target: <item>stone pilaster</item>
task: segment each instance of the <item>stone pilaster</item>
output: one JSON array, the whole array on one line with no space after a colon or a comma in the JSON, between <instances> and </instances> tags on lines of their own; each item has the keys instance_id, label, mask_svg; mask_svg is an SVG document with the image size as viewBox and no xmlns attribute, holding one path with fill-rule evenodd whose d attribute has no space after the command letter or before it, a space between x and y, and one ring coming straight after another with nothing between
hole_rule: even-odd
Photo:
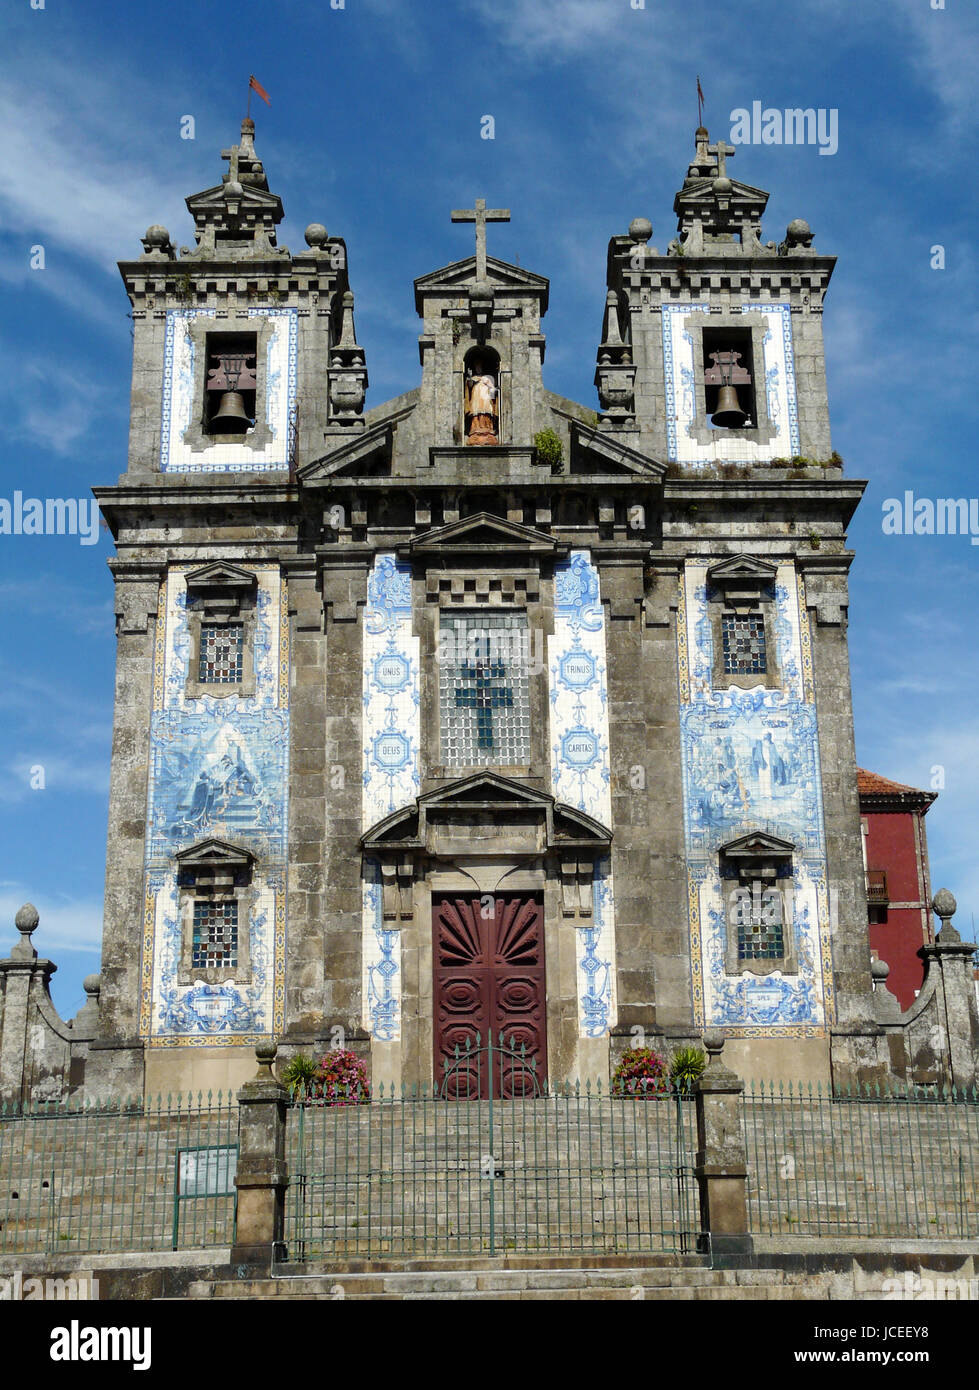
<instances>
[{"instance_id":1,"label":"stone pilaster","mask_svg":"<svg viewBox=\"0 0 979 1390\"><path fill-rule=\"evenodd\" d=\"M721 1058L724 1038L711 1033L703 1038L708 1057L707 1067L695 1086L697 1131L695 1171L700 1193L701 1238L716 1260L731 1256L744 1257L751 1254L752 1244L748 1229L746 1193L747 1158L743 1127L742 1102L744 1082L725 1066Z\"/></svg>"},{"instance_id":2,"label":"stone pilaster","mask_svg":"<svg viewBox=\"0 0 979 1390\"><path fill-rule=\"evenodd\" d=\"M276 1043L270 1042L255 1047L259 1068L254 1079L247 1083L236 1093L239 1109L239 1146L235 1184L238 1195L236 1230L236 1242L231 1252L231 1264L237 1266L269 1266L277 1253L282 1254L285 1194L288 1183L288 1170L285 1155L285 1129L288 1092L273 1074L272 1067L277 1051Z\"/></svg>"}]
</instances>

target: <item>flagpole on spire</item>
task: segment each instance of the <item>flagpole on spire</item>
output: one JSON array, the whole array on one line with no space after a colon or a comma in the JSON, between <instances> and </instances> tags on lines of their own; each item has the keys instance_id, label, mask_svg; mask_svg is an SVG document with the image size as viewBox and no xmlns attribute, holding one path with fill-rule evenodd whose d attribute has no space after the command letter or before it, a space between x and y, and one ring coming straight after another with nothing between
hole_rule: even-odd
<instances>
[{"instance_id":1,"label":"flagpole on spire","mask_svg":"<svg viewBox=\"0 0 979 1390\"><path fill-rule=\"evenodd\" d=\"M699 127L703 127L703 114L704 96L701 85L699 76L698 74L697 79L698 113Z\"/></svg>"}]
</instances>

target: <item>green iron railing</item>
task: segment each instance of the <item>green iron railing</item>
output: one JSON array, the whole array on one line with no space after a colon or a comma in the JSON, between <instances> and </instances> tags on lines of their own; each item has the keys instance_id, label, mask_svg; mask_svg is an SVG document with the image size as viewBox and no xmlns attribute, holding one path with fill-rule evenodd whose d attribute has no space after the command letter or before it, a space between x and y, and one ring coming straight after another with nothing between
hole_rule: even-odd
<instances>
[{"instance_id":1,"label":"green iron railing","mask_svg":"<svg viewBox=\"0 0 979 1390\"><path fill-rule=\"evenodd\" d=\"M32 1106L0 1105L0 1254L39 1252L103 1252L227 1247L233 1243L235 1208L233 1180L238 1144L238 1111L233 1095L172 1096L103 1105L47 1103Z\"/></svg>"},{"instance_id":2,"label":"green iron railing","mask_svg":"<svg viewBox=\"0 0 979 1390\"><path fill-rule=\"evenodd\" d=\"M975 1239L979 1232L979 1095L975 1091L911 1094L871 1087L829 1093L816 1084L749 1085L743 1100L747 1152L749 1225L753 1234L815 1237Z\"/></svg>"},{"instance_id":3,"label":"green iron railing","mask_svg":"<svg viewBox=\"0 0 979 1390\"><path fill-rule=\"evenodd\" d=\"M289 1112L287 1144L290 1172L285 1236L289 1259L563 1252L603 1253L695 1251L697 1244L697 1196L693 1170L695 1119L691 1097L672 1090L650 1095L616 1095L597 1084L550 1086L541 1080L520 1050L505 1046L502 1039L457 1052L438 1087L377 1087L367 1103L294 1103Z\"/></svg>"}]
</instances>

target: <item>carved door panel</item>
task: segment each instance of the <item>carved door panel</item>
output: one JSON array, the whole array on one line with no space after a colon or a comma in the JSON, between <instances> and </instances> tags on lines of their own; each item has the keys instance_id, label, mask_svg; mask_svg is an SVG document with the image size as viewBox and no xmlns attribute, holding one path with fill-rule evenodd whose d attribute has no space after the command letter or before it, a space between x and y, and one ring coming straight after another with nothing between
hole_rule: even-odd
<instances>
[{"instance_id":1,"label":"carved door panel","mask_svg":"<svg viewBox=\"0 0 979 1390\"><path fill-rule=\"evenodd\" d=\"M456 1063L456 1046L464 1059L467 1039L475 1050L477 1033L484 1048L491 1032L496 1044L503 1033L506 1046L493 1061L493 1095L507 1098L531 1093L533 1088L520 1058L535 1062L536 1078L541 1084L546 1076L546 992L543 947L543 913L541 903L533 896L517 895L502 897L440 898L433 902L434 946L433 990L436 1085L451 1071L446 1093L460 1098L489 1097L489 1068L485 1053L473 1057L470 1065Z\"/></svg>"}]
</instances>

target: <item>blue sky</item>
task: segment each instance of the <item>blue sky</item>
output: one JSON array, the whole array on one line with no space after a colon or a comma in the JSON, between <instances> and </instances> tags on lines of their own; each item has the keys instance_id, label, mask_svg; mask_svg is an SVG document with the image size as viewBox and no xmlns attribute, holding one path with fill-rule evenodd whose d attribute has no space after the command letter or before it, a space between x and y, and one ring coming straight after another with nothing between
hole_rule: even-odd
<instances>
[{"instance_id":1,"label":"blue sky","mask_svg":"<svg viewBox=\"0 0 979 1390\"><path fill-rule=\"evenodd\" d=\"M729 135L733 110L744 105L838 109L839 152L828 158L811 146L741 146L729 172L771 192L765 239L780 239L790 217L809 219L818 249L840 256L824 316L834 445L869 489L853 523L850 629L858 759L865 767L925 788L941 766L946 784L927 821L934 881L956 892L963 932L979 908L979 714L976 707L979 552L965 537L883 536L881 504L887 496L976 497L973 424L977 391L975 88L979 65L979 11L965 0L860 0L747 0L725 8L699 0L481 0L349 0L338 10L327 0L241 0L229 10L175 0L162 12L122 3L8 5L0 98L0 402L3 412L1 495L85 497L91 485L113 483L124 468L131 347L126 298L113 262L138 255L145 226L163 221L179 245L192 239L183 197L216 183L243 113L249 71L270 91L272 109L254 99L258 151L287 211L279 242L299 248L306 223L317 219L346 240L373 405L418 384L413 278L471 252L472 228L450 225L449 212L480 197L512 209L512 223L489 228L490 251L551 278L545 384L592 407L607 239L645 214L662 250L675 233L671 202L691 156L699 72L712 136ZM28 897L42 912L36 946L59 963L53 996L66 1016L82 1003L81 977L98 968L114 663L113 602L105 534L91 547L72 537L0 537L0 952L14 943L13 912ZM495 117L495 140L480 139L482 116ZM180 139L182 116L194 116L196 139ZM931 269L932 246L945 246L946 269ZM30 269L31 247L44 246L44 269ZM44 767L44 789L31 789L31 767Z\"/></svg>"}]
</instances>

